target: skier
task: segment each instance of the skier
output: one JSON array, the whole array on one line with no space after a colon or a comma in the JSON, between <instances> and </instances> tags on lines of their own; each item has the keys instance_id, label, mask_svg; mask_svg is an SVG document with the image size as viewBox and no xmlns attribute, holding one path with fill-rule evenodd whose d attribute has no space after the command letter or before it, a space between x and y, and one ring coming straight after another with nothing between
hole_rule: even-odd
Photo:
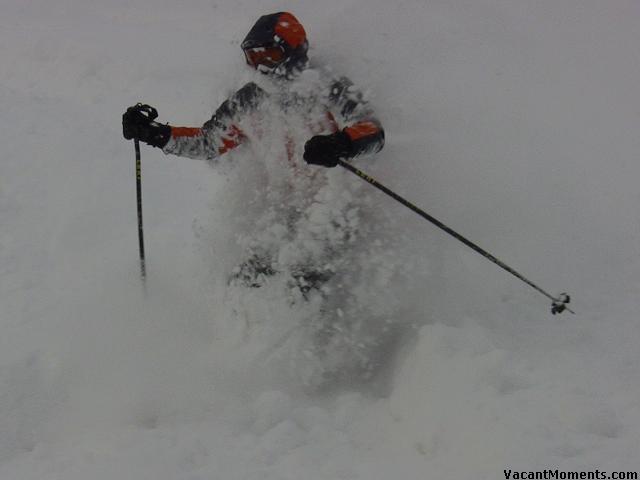
<instances>
[{"instance_id":1,"label":"skier","mask_svg":"<svg viewBox=\"0 0 640 480\"><path fill-rule=\"evenodd\" d=\"M228 280L230 297L241 299L231 309L235 315L245 316L245 322L255 332L292 332L282 337L295 344L298 340L303 347L292 350L295 360L291 363L307 384L321 384L329 374L343 378L371 371L380 349L384 350L394 333L391 317L398 301L387 297L391 275L404 266L383 251L386 244L382 221L367 221L379 213L367 204L367 196L359 193L360 183L350 177L330 174L326 169L310 168L306 164L335 168L339 160L380 151L385 139L383 128L361 92L345 77L336 77L328 69L309 65L308 44L305 29L291 13L279 12L260 17L241 44L247 64L260 74L229 97L201 127L179 127L155 122L155 109L139 104L131 107L123 114L123 134L126 139L136 139L158 148L167 154L219 162L221 157L243 145L260 161L256 165L237 155L238 165L267 178L256 186L251 211L246 214L249 233L236 235L244 259L230 273ZM289 314L264 316L263 311L278 311L281 306L299 308L300 320L295 320ZM344 287L359 284L363 278L372 279L367 290ZM312 341L299 340L307 334ZM257 312L251 305L261 305Z\"/></svg>"},{"instance_id":2,"label":"skier","mask_svg":"<svg viewBox=\"0 0 640 480\"><path fill-rule=\"evenodd\" d=\"M347 78L321 78L316 83L314 92L289 88L311 71L307 57L308 43L304 28L290 12L279 12L260 17L241 44L248 65L269 77L275 90L270 92L253 82L248 83L220 105L210 120L201 127L179 127L159 123L150 118L141 104L128 108L123 117L123 134L126 139L136 139L162 149L164 153L192 158L213 160L245 142L249 137L240 126L243 120L259 109L268 98L278 105L285 114L290 108L303 109L307 114L305 120L312 137L305 143L303 158L308 164L335 167L339 158L349 159L362 154L380 151L384 143L384 131L361 94ZM295 157L296 147L289 135L286 140L289 159L294 164L300 162Z\"/></svg>"},{"instance_id":3,"label":"skier","mask_svg":"<svg viewBox=\"0 0 640 480\"><path fill-rule=\"evenodd\" d=\"M334 168L340 159L349 159L359 155L380 151L384 144L384 130L363 96L346 77L335 78L328 70L309 67L308 44L305 29L291 12L279 12L260 17L241 44L248 65L264 75L245 85L219 106L212 117L201 127L181 127L158 123L148 113L152 108L139 104L128 108L123 117L123 134L126 139L136 139L162 149L164 153L198 159L214 160L250 140L279 142L290 168L298 178L314 174L301 168L301 156L306 163ZM248 286L260 286L262 277L276 273L273 264L275 254L262 245L259 252L253 251L233 276ZM291 273L304 291L325 282L328 275L308 266L315 261L306 258L304 267L294 267ZM312 184L301 184L298 180L299 195L313 197L317 192L319 181ZM289 218L309 205L300 205L304 200L288 198L290 206ZM299 140L305 138L303 151ZM326 261L316 254L319 263ZM291 218L286 222L291 226L294 222ZM264 138L266 134L276 138Z\"/></svg>"}]
</instances>

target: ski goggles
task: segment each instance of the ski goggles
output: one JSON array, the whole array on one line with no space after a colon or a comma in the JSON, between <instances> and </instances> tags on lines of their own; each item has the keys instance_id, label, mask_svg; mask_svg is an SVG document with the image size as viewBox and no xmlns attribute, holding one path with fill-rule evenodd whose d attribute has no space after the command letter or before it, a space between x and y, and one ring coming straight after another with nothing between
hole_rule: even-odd
<instances>
[{"instance_id":1,"label":"ski goggles","mask_svg":"<svg viewBox=\"0 0 640 480\"><path fill-rule=\"evenodd\" d=\"M285 60L285 54L284 49L280 46L268 46L266 47L261 47L247 48L243 50L248 64L256 68L261 65L271 68L275 67Z\"/></svg>"}]
</instances>

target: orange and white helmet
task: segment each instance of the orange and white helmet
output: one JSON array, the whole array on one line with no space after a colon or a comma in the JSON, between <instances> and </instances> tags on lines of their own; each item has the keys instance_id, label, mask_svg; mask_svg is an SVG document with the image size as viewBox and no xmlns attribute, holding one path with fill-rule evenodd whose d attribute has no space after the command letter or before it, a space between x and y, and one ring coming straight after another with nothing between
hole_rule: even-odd
<instances>
[{"instance_id":1,"label":"orange and white helmet","mask_svg":"<svg viewBox=\"0 0 640 480\"><path fill-rule=\"evenodd\" d=\"M241 44L247 63L251 66L264 73L273 73L281 75L285 75L297 70L301 70L305 68L308 61L307 53L308 49L308 43L304 27L293 14L286 12L280 12L260 17Z\"/></svg>"}]
</instances>

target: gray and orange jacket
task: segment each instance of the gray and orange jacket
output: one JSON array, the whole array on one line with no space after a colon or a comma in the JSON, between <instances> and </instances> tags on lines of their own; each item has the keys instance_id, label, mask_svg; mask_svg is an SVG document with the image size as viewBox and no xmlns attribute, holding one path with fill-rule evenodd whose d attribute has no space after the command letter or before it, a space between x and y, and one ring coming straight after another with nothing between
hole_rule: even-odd
<instances>
[{"instance_id":1,"label":"gray and orange jacket","mask_svg":"<svg viewBox=\"0 0 640 480\"><path fill-rule=\"evenodd\" d=\"M198 159L214 159L242 144L248 138L239 125L246 117L257 111L270 95L255 83L251 81L222 103L210 120L201 127L179 127L171 126L171 137L163 149L164 153ZM321 103L329 124L329 134L342 130L352 141L352 156L378 152L384 145L384 130L360 92L353 85L349 79L343 77L327 82L324 92L320 92L315 98ZM280 105L286 111L287 105ZM288 148L290 155L292 150Z\"/></svg>"}]
</instances>

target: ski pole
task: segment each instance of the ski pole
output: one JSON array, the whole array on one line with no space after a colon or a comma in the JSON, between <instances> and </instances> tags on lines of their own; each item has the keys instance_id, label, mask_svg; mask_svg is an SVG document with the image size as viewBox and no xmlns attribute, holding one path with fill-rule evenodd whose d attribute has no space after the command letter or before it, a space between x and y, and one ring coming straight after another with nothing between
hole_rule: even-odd
<instances>
[{"instance_id":1,"label":"ski pole","mask_svg":"<svg viewBox=\"0 0 640 480\"><path fill-rule=\"evenodd\" d=\"M140 267L141 277L144 285L146 278L146 269L144 243L143 228L142 201L141 174L141 159L139 139L134 137L135 155L135 164L137 203L138 235L139 247ZM157 118L158 114L157 110L150 106L139 103L128 109L127 114L131 111L143 115L147 120L152 121ZM124 138L132 138L126 136Z\"/></svg>"},{"instance_id":2,"label":"ski pole","mask_svg":"<svg viewBox=\"0 0 640 480\"><path fill-rule=\"evenodd\" d=\"M146 277L145 255L144 246L143 226L142 205L141 173L141 158L139 141L136 137L134 140L136 160L135 164L136 176L137 207L138 231L140 266L141 277L144 284L145 283Z\"/></svg>"},{"instance_id":3,"label":"ski pole","mask_svg":"<svg viewBox=\"0 0 640 480\"><path fill-rule=\"evenodd\" d=\"M551 300L552 302L551 312L555 315L561 313L565 310L575 314L568 306L570 299L569 294L563 293L555 297L550 294L509 266L494 256L449 227L377 181L351 164L339 158L338 162L341 166L352 172L370 184L383 192L422 217L475 251L533 288Z\"/></svg>"}]
</instances>

